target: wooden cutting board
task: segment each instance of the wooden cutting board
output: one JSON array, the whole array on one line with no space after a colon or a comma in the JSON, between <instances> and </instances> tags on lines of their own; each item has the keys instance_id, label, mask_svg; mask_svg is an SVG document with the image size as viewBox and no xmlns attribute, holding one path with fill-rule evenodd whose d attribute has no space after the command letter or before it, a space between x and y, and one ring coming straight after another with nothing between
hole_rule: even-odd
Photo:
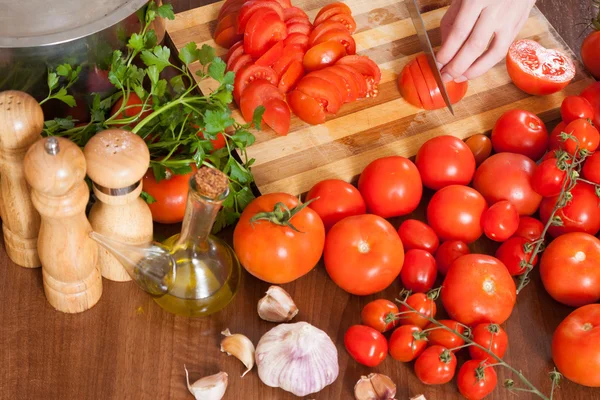
<instances>
[{"instance_id":1,"label":"wooden cutting board","mask_svg":"<svg viewBox=\"0 0 600 400\"><path fill-rule=\"evenodd\" d=\"M455 117L447 110L426 111L413 107L403 100L397 88L396 78L402 69L421 49L411 20L403 0L347 0L358 26L354 35L358 54L368 55L380 66L382 77L378 97L344 105L338 113L321 125L311 126L293 116L289 135L284 137L275 135L271 130L256 132L256 143L248 149L248 156L257 159L252 169L258 187L262 193L283 192L298 194L306 192L317 182L330 177L353 181L368 163L378 158L391 155L414 156L422 143L432 137L447 134L465 138L471 135L490 131L498 117L506 110L520 108L536 113L546 122L558 119L561 101L566 95L577 94L593 80L576 61L578 72L572 83L560 93L543 97L528 96L511 83L503 61L479 79L471 80L467 96L454 107ZM174 47L179 49L192 40L200 45L205 43L217 48L217 54L224 54L226 50L215 45L212 35L216 25L216 18L223 1L177 14L175 20L167 22L167 31ZM537 41L546 47L561 49L576 60L577 58L538 9L534 8L519 36ZM444 0L420 0L421 10L434 47L439 47L441 40L439 25L450 1ZM320 8L334 0L293 0L293 5L304 9L312 21ZM206 92L214 88L214 83L203 82L201 89ZM243 119L236 109L236 118Z\"/></svg>"}]
</instances>

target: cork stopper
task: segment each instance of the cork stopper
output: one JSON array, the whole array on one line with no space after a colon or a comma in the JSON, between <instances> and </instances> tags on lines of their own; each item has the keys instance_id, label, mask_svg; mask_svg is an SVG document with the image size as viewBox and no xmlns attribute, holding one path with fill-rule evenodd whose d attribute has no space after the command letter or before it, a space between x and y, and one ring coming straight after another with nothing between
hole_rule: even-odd
<instances>
[{"instance_id":1,"label":"cork stopper","mask_svg":"<svg viewBox=\"0 0 600 400\"><path fill-rule=\"evenodd\" d=\"M222 172L214 168L204 166L197 171L194 177L198 193L207 198L215 200L220 198L228 189L228 177Z\"/></svg>"}]
</instances>

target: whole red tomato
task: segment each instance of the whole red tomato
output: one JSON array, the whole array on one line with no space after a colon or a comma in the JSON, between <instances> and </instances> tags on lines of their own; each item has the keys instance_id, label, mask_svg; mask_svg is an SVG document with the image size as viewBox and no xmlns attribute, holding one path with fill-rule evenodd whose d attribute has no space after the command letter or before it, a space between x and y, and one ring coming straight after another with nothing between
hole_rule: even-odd
<instances>
[{"instance_id":1,"label":"whole red tomato","mask_svg":"<svg viewBox=\"0 0 600 400\"><path fill-rule=\"evenodd\" d=\"M439 240L433 229L423 222L415 219L408 219L403 222L398 229L398 233L403 243L405 250L420 249L425 250L433 254L437 249L439 245Z\"/></svg>"},{"instance_id":2,"label":"whole red tomato","mask_svg":"<svg viewBox=\"0 0 600 400\"><path fill-rule=\"evenodd\" d=\"M124 107L124 110L120 112L119 118L129 118L134 117L140 114L138 121L131 124L132 126L136 125L139 121L143 119L152 113L151 109L146 110L142 113L144 101L143 102L135 92L131 92ZM116 101L111 110L111 116L117 114L123 105L123 96ZM149 108L152 104L151 100L148 100L148 105L150 105L145 108Z\"/></svg>"},{"instance_id":3,"label":"whole red tomato","mask_svg":"<svg viewBox=\"0 0 600 400\"><path fill-rule=\"evenodd\" d=\"M490 205L502 200L507 200L516 206L520 215L531 215L536 212L540 204L542 197L534 191L531 185L531 181L536 165L534 161L523 155L511 153L500 153L492 156L482 163L477 170L474 177L473 186L477 191L481 193Z\"/></svg>"},{"instance_id":4,"label":"whole red tomato","mask_svg":"<svg viewBox=\"0 0 600 400\"><path fill-rule=\"evenodd\" d=\"M505 241L497 250L495 255L506 267L508 271L512 276L516 276L522 274L526 271L526 267L523 264L530 261L533 246L527 239L520 237L512 237ZM533 266L537 265L538 259L537 254L532 263ZM532 248L528 253L524 250L526 245Z\"/></svg>"},{"instance_id":5,"label":"whole red tomato","mask_svg":"<svg viewBox=\"0 0 600 400\"><path fill-rule=\"evenodd\" d=\"M594 115L593 122L595 127L600 127L600 82L594 82L583 91L580 96L585 98L591 104L594 109Z\"/></svg>"},{"instance_id":6,"label":"whole red tomato","mask_svg":"<svg viewBox=\"0 0 600 400\"><path fill-rule=\"evenodd\" d=\"M552 131L549 137L548 150L555 150L563 147L564 141L559 137L562 132L564 132L566 125L563 121L560 121L555 127Z\"/></svg>"},{"instance_id":7,"label":"whole red tomato","mask_svg":"<svg viewBox=\"0 0 600 400\"><path fill-rule=\"evenodd\" d=\"M569 138L564 142L563 147L569 154L574 155L576 150L586 150L589 152L594 152L598 147L600 143L600 134L590 121L583 119L577 119L568 124L565 128L565 132L574 136L576 140Z\"/></svg>"},{"instance_id":8,"label":"whole red tomato","mask_svg":"<svg viewBox=\"0 0 600 400\"><path fill-rule=\"evenodd\" d=\"M491 138L492 144L496 153L504 152L522 154L534 160L540 159L544 154L548 146L548 132L542 120L536 115L528 111L516 109L505 112L497 121L492 131Z\"/></svg>"},{"instance_id":9,"label":"whole red tomato","mask_svg":"<svg viewBox=\"0 0 600 400\"><path fill-rule=\"evenodd\" d=\"M552 343L552 356L554 363L560 372L568 379L578 384L590 387L600 387L600 352L600 304L591 304L576 309L563 320L554 333Z\"/></svg>"},{"instance_id":10,"label":"whole red tomato","mask_svg":"<svg viewBox=\"0 0 600 400\"><path fill-rule=\"evenodd\" d=\"M547 232L554 237L570 232L586 232L593 235L597 234L600 229L600 199L596 194L593 186L583 182L579 182L571 191L572 199L566 206L558 210L555 215L561 218L562 226L551 225ZM558 199L558 196L548 198L544 198L540 207L540 217L542 222L546 224Z\"/></svg>"},{"instance_id":11,"label":"whole red tomato","mask_svg":"<svg viewBox=\"0 0 600 400\"><path fill-rule=\"evenodd\" d=\"M576 307L596 302L600 299L600 240L593 236L586 233L572 232L561 236L552 241L544 252L540 264L540 275L546 291L556 300L569 306Z\"/></svg>"},{"instance_id":12,"label":"whole red tomato","mask_svg":"<svg viewBox=\"0 0 600 400\"><path fill-rule=\"evenodd\" d=\"M470 187L457 185L451 185L444 188L435 193L431 199L427 209L427 218L429 225L436 233L439 238L443 240L458 240L470 243L478 239L482 234L481 218L483 214L487 209L487 205L485 200L480 193Z\"/></svg>"},{"instance_id":13,"label":"whole red tomato","mask_svg":"<svg viewBox=\"0 0 600 400\"><path fill-rule=\"evenodd\" d=\"M526 239L530 241L535 241L541 237L544 229L544 225L538 220L532 217L526 216L520 217L519 225L516 232L514 233L513 237L521 237Z\"/></svg>"},{"instance_id":14,"label":"whole red tomato","mask_svg":"<svg viewBox=\"0 0 600 400\"><path fill-rule=\"evenodd\" d=\"M370 327L361 325L354 325L347 330L344 339L344 343L347 350L354 360L368 367L376 367L386 358L388 350L388 344L386 338L378 331Z\"/></svg>"},{"instance_id":15,"label":"whole red tomato","mask_svg":"<svg viewBox=\"0 0 600 400\"><path fill-rule=\"evenodd\" d=\"M590 156L586 159L582 170L582 174L584 178L588 180L597 184L600 184L600 152L596 152Z\"/></svg>"},{"instance_id":16,"label":"whole red tomato","mask_svg":"<svg viewBox=\"0 0 600 400\"><path fill-rule=\"evenodd\" d=\"M386 220L375 215L366 214L346 218L336 224L329 232L326 239L324 254L324 261L328 274L335 283L343 289L352 294L359 295L366 295L378 292L389 286L399 276L404 260L404 252L402 243L394 227Z\"/></svg>"},{"instance_id":17,"label":"whole red tomato","mask_svg":"<svg viewBox=\"0 0 600 400\"><path fill-rule=\"evenodd\" d=\"M417 359L414 366L416 375L421 382L428 385L444 384L450 382L454 376L456 370L457 360L453 353L441 346L433 345L425 350Z\"/></svg>"},{"instance_id":18,"label":"whole red tomato","mask_svg":"<svg viewBox=\"0 0 600 400\"><path fill-rule=\"evenodd\" d=\"M592 119L594 116L594 110L592 106L587 99L580 96L567 96L563 101L560 109L563 122L567 124L577 119Z\"/></svg>"},{"instance_id":19,"label":"whole red tomato","mask_svg":"<svg viewBox=\"0 0 600 400\"><path fill-rule=\"evenodd\" d=\"M584 64L586 68L596 79L600 79L600 56L598 50L600 47L600 31L596 30L587 36L584 40L582 44L581 51L581 57Z\"/></svg>"},{"instance_id":20,"label":"whole red tomato","mask_svg":"<svg viewBox=\"0 0 600 400\"><path fill-rule=\"evenodd\" d=\"M364 307L361 313L361 320L363 324L379 331L380 332L385 332L393 328L397 325L398 319L397 315L399 311L397 306L391 301L383 299L379 299L370 302Z\"/></svg>"},{"instance_id":21,"label":"whole red tomato","mask_svg":"<svg viewBox=\"0 0 600 400\"><path fill-rule=\"evenodd\" d=\"M557 196L561 192L566 176L566 172L558 167L556 158L552 158L552 157L541 162L536 168L531 181L532 188L540 195L546 197Z\"/></svg>"},{"instance_id":22,"label":"whole red tomato","mask_svg":"<svg viewBox=\"0 0 600 400\"><path fill-rule=\"evenodd\" d=\"M309 206L312 209L321 217L327 231L339 221L347 217L366 213L366 205L359 191L352 185L344 181L336 179L330 179L319 182L311 188L306 197L307 202L314 199Z\"/></svg>"},{"instance_id":23,"label":"whole red tomato","mask_svg":"<svg viewBox=\"0 0 600 400\"><path fill-rule=\"evenodd\" d=\"M446 241L441 244L435 254L436 261L438 272L442 275L446 275L448 270L454 261L458 258L462 256L471 253L466 243L459 241Z\"/></svg>"},{"instance_id":24,"label":"whole red tomato","mask_svg":"<svg viewBox=\"0 0 600 400\"><path fill-rule=\"evenodd\" d=\"M469 360L463 364L459 371L457 379L457 383L459 391L467 400L481 400L493 391L497 384L497 375L493 367L487 366L485 362L481 360Z\"/></svg>"},{"instance_id":25,"label":"whole red tomato","mask_svg":"<svg viewBox=\"0 0 600 400\"><path fill-rule=\"evenodd\" d=\"M413 292L424 293L432 289L436 279L437 275L436 261L432 254L422 249L412 249L406 252L404 262L400 276L404 288Z\"/></svg>"},{"instance_id":26,"label":"whole red tomato","mask_svg":"<svg viewBox=\"0 0 600 400\"><path fill-rule=\"evenodd\" d=\"M152 170L153 169L149 169L143 178L143 190L155 199L149 206L154 221L160 223L167 224L178 223L182 221L185 213L189 188L189 180L198 168L193 164L191 164L192 171L186 174L180 175L175 175L171 171L167 170L167 177L157 182Z\"/></svg>"},{"instance_id":27,"label":"whole red tomato","mask_svg":"<svg viewBox=\"0 0 600 400\"><path fill-rule=\"evenodd\" d=\"M516 289L514 281L503 264L497 259L488 255L476 254L469 254L459 258L453 263L446 276L442 286L441 297L444 307L451 318L466 325L473 325L485 322L494 322L500 324L507 320L513 310L516 300Z\"/></svg>"},{"instance_id":28,"label":"whole red tomato","mask_svg":"<svg viewBox=\"0 0 600 400\"><path fill-rule=\"evenodd\" d=\"M108 78L109 72L110 71L102 69L96 65L93 65L88 71L86 83L87 91L89 93L96 93L105 95L114 90L115 88Z\"/></svg>"},{"instance_id":29,"label":"whole red tomato","mask_svg":"<svg viewBox=\"0 0 600 400\"><path fill-rule=\"evenodd\" d=\"M457 351L457 348L464 344L464 340L455 334L433 323L429 323L425 329L429 343L432 346L437 345L442 346L452 351ZM464 334L465 327L456 321L450 320L438 320L438 322L462 334Z\"/></svg>"},{"instance_id":30,"label":"whole red tomato","mask_svg":"<svg viewBox=\"0 0 600 400\"><path fill-rule=\"evenodd\" d=\"M307 207L303 208L286 221L287 212L282 212L283 206L290 210L303 206L296 197L289 194L279 193L273 193L261 196L251 202L244 210L234 231L233 240L234 249L241 263L249 273L264 281L277 284L287 283L299 278L312 270L321 258L325 240L325 229L321 220L315 211ZM257 214L260 218L256 219Z\"/></svg>"},{"instance_id":31,"label":"whole red tomato","mask_svg":"<svg viewBox=\"0 0 600 400\"><path fill-rule=\"evenodd\" d=\"M506 333L499 325L492 323L477 324L479 325L472 329L472 340L476 343L494 353L497 357L502 358L504 355L508 346L508 337ZM474 346L470 346L469 351L470 357L474 360L486 360L493 364L496 360L480 349Z\"/></svg>"},{"instance_id":32,"label":"whole red tomato","mask_svg":"<svg viewBox=\"0 0 600 400\"><path fill-rule=\"evenodd\" d=\"M422 184L418 169L410 160L399 156L392 156L378 159L372 162L366 167L360 176L358 183L358 188L366 203L368 210L372 213L385 218L409 214L417 208L422 196Z\"/></svg>"},{"instance_id":33,"label":"whole red tomato","mask_svg":"<svg viewBox=\"0 0 600 400\"><path fill-rule=\"evenodd\" d=\"M487 237L493 240L501 242L506 240L516 232L519 222L519 216L516 207L508 201L504 200L494 204L486 210L482 216L482 222L483 230Z\"/></svg>"},{"instance_id":34,"label":"whole red tomato","mask_svg":"<svg viewBox=\"0 0 600 400\"><path fill-rule=\"evenodd\" d=\"M434 190L438 190L449 185L465 185L469 184L473 177L476 166L474 155L467 145L461 140L453 136L444 135L430 139L423 144L417 153L415 163L419 171L424 186Z\"/></svg>"},{"instance_id":35,"label":"whole red tomato","mask_svg":"<svg viewBox=\"0 0 600 400\"><path fill-rule=\"evenodd\" d=\"M490 156L492 151L492 143L489 137L483 134L476 134L466 139L465 143L470 149L474 155L477 166Z\"/></svg>"},{"instance_id":36,"label":"whole red tomato","mask_svg":"<svg viewBox=\"0 0 600 400\"><path fill-rule=\"evenodd\" d=\"M429 320L419 314L422 314L431 318L434 318L437 312L437 309L434 297L429 292L428 294L422 293L416 293L409 296L406 301L408 305L417 311L416 313L404 305L399 306L399 325L412 325L417 326L422 329L429 324Z\"/></svg>"},{"instance_id":37,"label":"whole red tomato","mask_svg":"<svg viewBox=\"0 0 600 400\"><path fill-rule=\"evenodd\" d=\"M403 362L409 362L413 360L423 352L427 346L427 335L422 333L422 329L413 325L403 325L395 329L389 340L389 350L390 354L395 360Z\"/></svg>"}]
</instances>

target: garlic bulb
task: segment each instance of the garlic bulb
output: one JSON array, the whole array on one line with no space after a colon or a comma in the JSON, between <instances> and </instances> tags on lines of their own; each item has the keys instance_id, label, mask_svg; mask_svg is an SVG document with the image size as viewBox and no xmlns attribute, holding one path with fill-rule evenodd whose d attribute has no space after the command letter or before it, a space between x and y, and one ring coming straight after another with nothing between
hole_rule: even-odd
<instances>
[{"instance_id":1,"label":"garlic bulb","mask_svg":"<svg viewBox=\"0 0 600 400\"><path fill-rule=\"evenodd\" d=\"M371 373L368 377L362 376L360 380L356 384L354 388L354 392L356 400L393 400L396 393L396 385L388 376L376 373Z\"/></svg>"},{"instance_id":2,"label":"garlic bulb","mask_svg":"<svg viewBox=\"0 0 600 400\"><path fill-rule=\"evenodd\" d=\"M255 347L251 341L245 336L241 334L231 334L228 328L220 333L226 337L221 342L220 350L236 357L238 359L246 366L246 370L241 377L243 377L253 368L254 364Z\"/></svg>"},{"instance_id":3,"label":"garlic bulb","mask_svg":"<svg viewBox=\"0 0 600 400\"><path fill-rule=\"evenodd\" d=\"M283 288L276 286L270 286L263 298L259 300L257 308L259 316L264 320L271 322L286 322L291 320L297 315L299 311L291 296Z\"/></svg>"},{"instance_id":4,"label":"garlic bulb","mask_svg":"<svg viewBox=\"0 0 600 400\"><path fill-rule=\"evenodd\" d=\"M339 370L337 349L327 334L321 330L305 322L299 322L292 324L281 324L268 331L260 340L256 349L256 362L260 379L266 385L272 387L279 387L298 396L302 397L319 391L336 380Z\"/></svg>"},{"instance_id":5,"label":"garlic bulb","mask_svg":"<svg viewBox=\"0 0 600 400\"><path fill-rule=\"evenodd\" d=\"M224 372L220 372L216 374L202 378L190 385L188 370L184 365L186 376L188 390L193 394L196 400L220 400L223 398L227 388L228 382L228 375Z\"/></svg>"}]
</instances>

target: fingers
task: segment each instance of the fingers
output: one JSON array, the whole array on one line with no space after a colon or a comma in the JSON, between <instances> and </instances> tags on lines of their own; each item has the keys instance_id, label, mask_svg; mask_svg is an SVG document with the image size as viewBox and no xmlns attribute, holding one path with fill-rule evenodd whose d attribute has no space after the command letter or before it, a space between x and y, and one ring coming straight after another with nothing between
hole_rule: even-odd
<instances>
[{"instance_id":1,"label":"fingers","mask_svg":"<svg viewBox=\"0 0 600 400\"><path fill-rule=\"evenodd\" d=\"M441 20L440 25L441 34L442 42L443 43L445 42L447 37L451 30L454 25L456 17L460 9L461 3L462 5L462 0L453 0L450 6Z\"/></svg>"},{"instance_id":2,"label":"fingers","mask_svg":"<svg viewBox=\"0 0 600 400\"><path fill-rule=\"evenodd\" d=\"M445 66L452 60L469 37L473 28L477 21L481 12L481 2L470 2L462 1L460 5L457 7L458 11L450 28L449 27L449 20L445 24L448 31L447 36L439 50L436 57L438 62Z\"/></svg>"}]
</instances>

